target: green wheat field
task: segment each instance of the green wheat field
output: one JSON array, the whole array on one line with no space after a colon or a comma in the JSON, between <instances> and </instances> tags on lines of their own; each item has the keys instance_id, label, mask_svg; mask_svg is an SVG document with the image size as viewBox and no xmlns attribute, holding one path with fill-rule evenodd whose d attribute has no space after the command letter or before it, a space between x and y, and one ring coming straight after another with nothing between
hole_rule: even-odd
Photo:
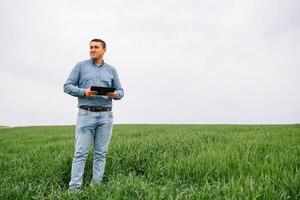
<instances>
[{"instance_id":1,"label":"green wheat field","mask_svg":"<svg viewBox=\"0 0 300 200\"><path fill-rule=\"evenodd\" d=\"M81 191L69 193L67 191L74 148L74 126L38 126L30 127L0 128L0 199L131 199L268 199L272 200L283 199L300 199L300 124L292 125L115 125L107 157L105 176L107 180L98 186L92 187L88 185L92 175L92 164L93 156L91 151L87 160L84 177L84 185Z\"/></svg>"}]
</instances>

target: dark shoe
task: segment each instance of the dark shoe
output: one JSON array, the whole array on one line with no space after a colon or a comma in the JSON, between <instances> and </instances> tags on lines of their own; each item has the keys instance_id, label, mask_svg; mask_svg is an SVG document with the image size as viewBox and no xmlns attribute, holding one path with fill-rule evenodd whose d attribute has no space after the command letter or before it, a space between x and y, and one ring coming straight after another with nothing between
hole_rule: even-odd
<instances>
[{"instance_id":1,"label":"dark shoe","mask_svg":"<svg viewBox=\"0 0 300 200\"><path fill-rule=\"evenodd\" d=\"M109 181L108 177L104 176L103 177L102 182L103 184L107 184Z\"/></svg>"}]
</instances>

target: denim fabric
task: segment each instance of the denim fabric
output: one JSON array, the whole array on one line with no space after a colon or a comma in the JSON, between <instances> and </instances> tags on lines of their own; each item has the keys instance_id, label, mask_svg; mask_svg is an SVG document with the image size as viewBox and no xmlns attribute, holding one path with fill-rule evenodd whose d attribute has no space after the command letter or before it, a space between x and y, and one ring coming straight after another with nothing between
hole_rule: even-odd
<instances>
[{"instance_id":1,"label":"denim fabric","mask_svg":"<svg viewBox=\"0 0 300 200\"><path fill-rule=\"evenodd\" d=\"M90 184L95 184L101 182L104 173L105 165L105 159L109 144L112 133L113 121L113 112L93 112L81 109L79 109L77 119L76 125L75 144L75 151L72 164L71 176L71 180L69 183L69 188L80 188L83 183L83 176L84 172L85 164L89 151L91 144L93 144L93 152L94 156L93 167L93 176Z\"/></svg>"}]
</instances>

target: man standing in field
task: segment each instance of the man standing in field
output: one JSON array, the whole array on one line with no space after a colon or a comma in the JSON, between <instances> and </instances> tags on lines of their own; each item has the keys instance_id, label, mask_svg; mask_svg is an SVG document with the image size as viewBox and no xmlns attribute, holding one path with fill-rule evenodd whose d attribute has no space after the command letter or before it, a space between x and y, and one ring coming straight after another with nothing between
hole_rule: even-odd
<instances>
[{"instance_id":1,"label":"man standing in field","mask_svg":"<svg viewBox=\"0 0 300 200\"><path fill-rule=\"evenodd\" d=\"M74 67L64 85L64 92L73 96L78 97L78 105L79 109L77 117L75 136L75 150L72 164L71 177L69 184L69 190L73 190L80 189L82 186L85 163L88 155L91 143L93 143L93 151L94 155L93 166L93 176L90 184L93 185L102 182L105 166L105 159L112 133L113 120L112 105L112 99L119 100L124 96L124 94L116 69L103 61L103 57L106 51L106 43L100 39L93 39L90 43L90 55L91 59L80 62ZM96 96L96 92L91 90L91 86L110 87L116 88L115 92L109 92L104 96Z\"/></svg>"}]
</instances>

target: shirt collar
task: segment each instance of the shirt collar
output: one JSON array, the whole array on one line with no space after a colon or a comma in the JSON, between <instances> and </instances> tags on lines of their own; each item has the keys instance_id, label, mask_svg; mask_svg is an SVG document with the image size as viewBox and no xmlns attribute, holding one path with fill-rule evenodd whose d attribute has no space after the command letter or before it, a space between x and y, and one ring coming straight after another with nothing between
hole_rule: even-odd
<instances>
[{"instance_id":1,"label":"shirt collar","mask_svg":"<svg viewBox=\"0 0 300 200\"><path fill-rule=\"evenodd\" d=\"M102 67L105 63L103 59L102 63L98 66L97 66L93 59L90 59L91 63L97 67Z\"/></svg>"}]
</instances>

